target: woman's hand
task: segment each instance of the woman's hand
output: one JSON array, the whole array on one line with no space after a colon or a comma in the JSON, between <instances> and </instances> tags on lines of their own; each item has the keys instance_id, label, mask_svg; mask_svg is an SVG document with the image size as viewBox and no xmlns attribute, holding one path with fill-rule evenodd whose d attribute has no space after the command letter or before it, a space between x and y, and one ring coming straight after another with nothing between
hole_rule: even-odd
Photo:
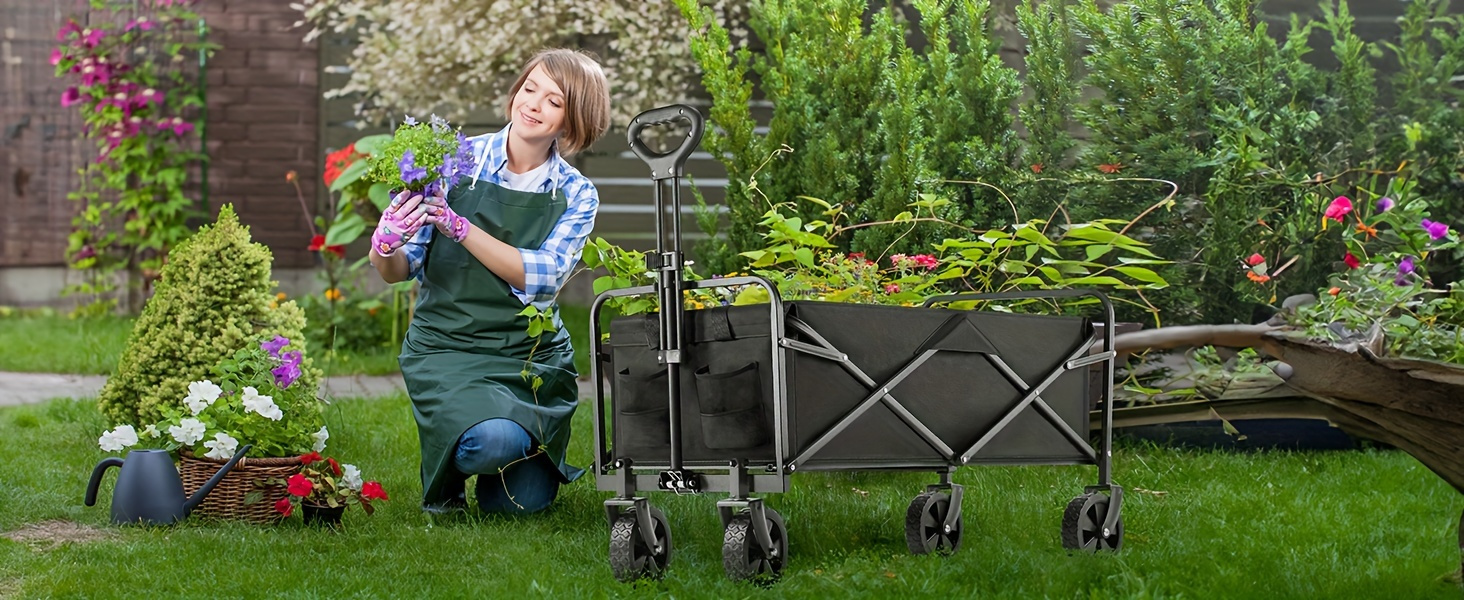
<instances>
[{"instance_id":1,"label":"woman's hand","mask_svg":"<svg viewBox=\"0 0 1464 600\"><path fill-rule=\"evenodd\" d=\"M454 212L447 203L440 189L423 201L428 208L425 222L435 225L439 233L447 236L460 243L467 237L470 228L468 220Z\"/></svg>"},{"instance_id":2,"label":"woman's hand","mask_svg":"<svg viewBox=\"0 0 1464 600\"><path fill-rule=\"evenodd\" d=\"M372 236L372 249L381 256L390 256L408 240L414 236L422 226L429 207L423 200L423 196L404 190L395 197L384 212Z\"/></svg>"}]
</instances>

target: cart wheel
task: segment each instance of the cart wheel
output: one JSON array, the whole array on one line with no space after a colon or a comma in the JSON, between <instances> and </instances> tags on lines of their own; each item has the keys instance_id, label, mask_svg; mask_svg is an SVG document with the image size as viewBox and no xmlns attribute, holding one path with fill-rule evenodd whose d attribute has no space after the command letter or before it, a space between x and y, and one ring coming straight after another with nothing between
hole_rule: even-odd
<instances>
[{"instance_id":1,"label":"cart wheel","mask_svg":"<svg viewBox=\"0 0 1464 600\"><path fill-rule=\"evenodd\" d=\"M944 524L950 508L950 495L943 492L925 492L916 496L909 505L905 524L905 530L907 545L911 553L918 555L935 552L947 555L955 553L960 547L963 522L959 514L951 531L946 531Z\"/></svg>"},{"instance_id":2,"label":"cart wheel","mask_svg":"<svg viewBox=\"0 0 1464 600\"><path fill-rule=\"evenodd\" d=\"M744 510L733 517L724 531L723 560L724 568L729 578L735 581L750 581L764 585L774 583L779 577L786 564L788 547L785 524L780 514L771 508L764 508L773 548L772 552L765 552L755 538L750 511Z\"/></svg>"},{"instance_id":3,"label":"cart wheel","mask_svg":"<svg viewBox=\"0 0 1464 600\"><path fill-rule=\"evenodd\" d=\"M661 579L671 559L672 541L669 527L662 511L652 506L649 511L654 527L655 547L648 547L641 533L635 509L629 509L616 518L610 530L609 560L612 571L617 580L627 582L642 578Z\"/></svg>"},{"instance_id":4,"label":"cart wheel","mask_svg":"<svg viewBox=\"0 0 1464 600\"><path fill-rule=\"evenodd\" d=\"M1075 498L1067 505L1062 522L1062 536L1063 546L1070 550L1080 550L1090 553L1102 551L1119 552L1122 544L1123 524L1121 514L1117 519L1112 531L1102 532L1102 525L1108 514L1109 496L1097 493L1089 493Z\"/></svg>"}]
</instances>

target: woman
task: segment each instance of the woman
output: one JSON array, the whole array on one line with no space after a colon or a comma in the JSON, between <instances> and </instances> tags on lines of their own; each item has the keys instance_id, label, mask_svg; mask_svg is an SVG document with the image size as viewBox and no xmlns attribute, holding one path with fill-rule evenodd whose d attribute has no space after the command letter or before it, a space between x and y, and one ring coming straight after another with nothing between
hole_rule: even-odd
<instances>
[{"instance_id":1,"label":"woman","mask_svg":"<svg viewBox=\"0 0 1464 600\"><path fill-rule=\"evenodd\" d=\"M457 182L445 196L396 195L373 234L370 260L387 283L416 277L423 286L399 359L419 430L424 511L438 512L464 509L466 479L476 474L475 493L479 510L522 514L540 511L552 504L560 485L576 479L583 471L564 462L578 390L569 337L556 315L556 328L537 339L527 336L527 318L518 315L530 304L547 309L578 260L594 221L599 199L594 185L563 159L593 144L609 127L609 93L602 69L592 58L579 51L556 49L534 55L519 75L505 108L509 124L496 133L470 138L477 164L471 182ZM543 380L535 390L531 378Z\"/></svg>"}]
</instances>

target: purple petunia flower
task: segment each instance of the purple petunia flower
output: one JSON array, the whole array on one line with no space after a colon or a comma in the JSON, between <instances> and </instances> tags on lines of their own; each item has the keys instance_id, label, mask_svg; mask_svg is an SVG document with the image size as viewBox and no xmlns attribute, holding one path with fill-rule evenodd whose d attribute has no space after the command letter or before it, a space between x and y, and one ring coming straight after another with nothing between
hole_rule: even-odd
<instances>
[{"instance_id":1,"label":"purple petunia flower","mask_svg":"<svg viewBox=\"0 0 1464 600\"><path fill-rule=\"evenodd\" d=\"M427 177L427 172L425 168L416 167L414 163L415 158L414 153L410 150L406 150L398 164L400 170L402 181L409 184L417 182Z\"/></svg>"},{"instance_id":2,"label":"purple petunia flower","mask_svg":"<svg viewBox=\"0 0 1464 600\"><path fill-rule=\"evenodd\" d=\"M1409 256L1401 260L1397 268L1397 275L1395 278L1395 285L1402 286L1406 286L1410 284L1410 275L1414 274L1416 269L1413 257Z\"/></svg>"},{"instance_id":3,"label":"purple petunia flower","mask_svg":"<svg viewBox=\"0 0 1464 600\"><path fill-rule=\"evenodd\" d=\"M282 389L287 388L297 380L301 375L300 364L302 360L302 355L300 351L292 351L283 353L280 357L283 363L271 370L277 385Z\"/></svg>"},{"instance_id":4,"label":"purple petunia flower","mask_svg":"<svg viewBox=\"0 0 1464 600\"><path fill-rule=\"evenodd\" d=\"M1449 227L1446 223L1435 222L1428 219L1423 219L1421 223L1422 227L1426 230L1432 240L1438 240L1444 238L1448 233Z\"/></svg>"},{"instance_id":5,"label":"purple petunia flower","mask_svg":"<svg viewBox=\"0 0 1464 600\"><path fill-rule=\"evenodd\" d=\"M280 351L290 343L289 339L276 335L272 340L266 341L261 343L261 348L269 353L271 357L277 358L281 358Z\"/></svg>"},{"instance_id":6,"label":"purple petunia flower","mask_svg":"<svg viewBox=\"0 0 1464 600\"><path fill-rule=\"evenodd\" d=\"M1376 208L1378 212L1386 212L1395 206L1395 202L1392 198L1384 197L1377 201Z\"/></svg>"}]
</instances>

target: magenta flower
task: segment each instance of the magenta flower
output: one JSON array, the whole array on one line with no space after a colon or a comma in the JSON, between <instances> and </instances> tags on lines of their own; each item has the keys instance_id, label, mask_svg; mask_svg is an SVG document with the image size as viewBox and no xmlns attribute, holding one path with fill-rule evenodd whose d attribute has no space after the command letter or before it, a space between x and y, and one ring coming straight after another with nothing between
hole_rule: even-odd
<instances>
[{"instance_id":1,"label":"magenta flower","mask_svg":"<svg viewBox=\"0 0 1464 600\"><path fill-rule=\"evenodd\" d=\"M134 29L140 29L144 31L152 30L154 23L146 17L139 17L139 18L131 20L125 25L125 31L131 31Z\"/></svg>"},{"instance_id":2,"label":"magenta flower","mask_svg":"<svg viewBox=\"0 0 1464 600\"><path fill-rule=\"evenodd\" d=\"M1421 223L1422 227L1426 230L1432 240L1438 240L1443 238L1448 234L1449 226L1444 223L1432 221L1428 219L1423 219Z\"/></svg>"},{"instance_id":3,"label":"magenta flower","mask_svg":"<svg viewBox=\"0 0 1464 600\"><path fill-rule=\"evenodd\" d=\"M887 294L895 294L901 291L900 285L892 283L887 285L886 285L884 289Z\"/></svg>"},{"instance_id":4,"label":"magenta flower","mask_svg":"<svg viewBox=\"0 0 1464 600\"><path fill-rule=\"evenodd\" d=\"M68 20L58 31L56 35L56 41L65 41L71 34L81 32L82 30L81 26L74 20Z\"/></svg>"},{"instance_id":5,"label":"magenta flower","mask_svg":"<svg viewBox=\"0 0 1464 600\"><path fill-rule=\"evenodd\" d=\"M1353 210L1352 202L1346 196L1337 196L1330 204L1324 213L1324 218L1335 220L1341 222L1343 217Z\"/></svg>"},{"instance_id":6,"label":"magenta flower","mask_svg":"<svg viewBox=\"0 0 1464 600\"><path fill-rule=\"evenodd\" d=\"M157 122L156 126L158 130L164 130L171 129L175 135L182 136L190 132L194 129L194 125L186 121L179 117L173 117L169 119L161 119Z\"/></svg>"},{"instance_id":7,"label":"magenta flower","mask_svg":"<svg viewBox=\"0 0 1464 600\"><path fill-rule=\"evenodd\" d=\"M99 44L106 36L106 31L103 29L88 28L81 31L81 38L84 45L88 48L93 48Z\"/></svg>"},{"instance_id":8,"label":"magenta flower","mask_svg":"<svg viewBox=\"0 0 1464 600\"><path fill-rule=\"evenodd\" d=\"M280 358L280 351L290 343L290 339L277 335L271 340L265 341L261 343L260 348L268 352L273 358Z\"/></svg>"},{"instance_id":9,"label":"magenta flower","mask_svg":"<svg viewBox=\"0 0 1464 600\"><path fill-rule=\"evenodd\" d=\"M1415 266L1413 257L1409 256L1402 259L1397 268L1397 275L1395 279L1395 284L1399 286L1405 286L1410 284L1409 280L1409 276L1415 273Z\"/></svg>"},{"instance_id":10,"label":"magenta flower","mask_svg":"<svg viewBox=\"0 0 1464 600\"><path fill-rule=\"evenodd\" d=\"M61 96L60 101L60 105L63 107L69 107L81 102L81 97L78 88L73 86L66 89Z\"/></svg>"},{"instance_id":11,"label":"magenta flower","mask_svg":"<svg viewBox=\"0 0 1464 600\"><path fill-rule=\"evenodd\" d=\"M1395 206L1395 202L1392 198L1384 197L1377 201L1376 208L1378 212L1386 212Z\"/></svg>"},{"instance_id":12,"label":"magenta flower","mask_svg":"<svg viewBox=\"0 0 1464 600\"><path fill-rule=\"evenodd\" d=\"M277 385L281 388L287 388L301 376L300 364L302 360L302 353L299 351L284 352L280 357L283 363L271 370Z\"/></svg>"},{"instance_id":13,"label":"magenta flower","mask_svg":"<svg viewBox=\"0 0 1464 600\"><path fill-rule=\"evenodd\" d=\"M58 65L61 60L65 58L63 54L58 47L52 50L50 57L50 64L54 66Z\"/></svg>"}]
</instances>

